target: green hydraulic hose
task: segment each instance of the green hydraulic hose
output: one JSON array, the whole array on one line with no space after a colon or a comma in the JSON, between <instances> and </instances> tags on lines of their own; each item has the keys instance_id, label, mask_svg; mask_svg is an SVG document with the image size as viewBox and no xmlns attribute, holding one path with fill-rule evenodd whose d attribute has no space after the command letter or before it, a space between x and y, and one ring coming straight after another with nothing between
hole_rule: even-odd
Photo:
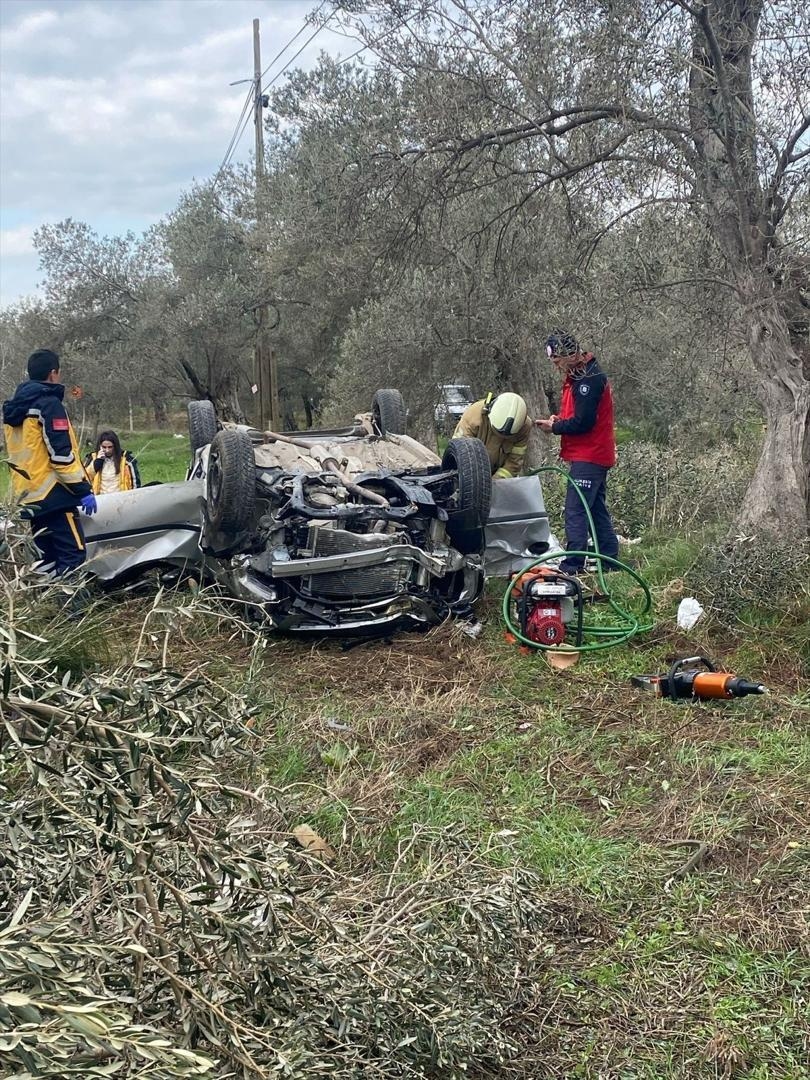
<instances>
[{"instance_id":1,"label":"green hydraulic hose","mask_svg":"<svg viewBox=\"0 0 810 1080\"><path fill-rule=\"evenodd\" d=\"M534 649L549 650L571 649L578 652L593 652L610 648L628 641L637 634L650 630L653 622L641 622L651 610L652 600L648 585L640 575L628 565L615 558L603 554L599 551L595 528L591 512L584 495L565 469L554 465L547 465L534 470L526 475L536 475L553 472L563 475L576 492L582 503L586 515L593 544L593 551L566 551L564 555L596 559L599 584L616 616L618 622L612 626L582 625L582 633L601 640L592 641L575 646L544 645L526 637L515 624L512 614L512 594L519 581L536 567L552 560L560 558L560 552L551 552L538 558L511 578L504 593L502 605L503 618L509 632L521 643ZM644 606L638 616L620 606L611 596L603 576L603 562L628 575L641 587L644 598Z\"/></svg>"}]
</instances>

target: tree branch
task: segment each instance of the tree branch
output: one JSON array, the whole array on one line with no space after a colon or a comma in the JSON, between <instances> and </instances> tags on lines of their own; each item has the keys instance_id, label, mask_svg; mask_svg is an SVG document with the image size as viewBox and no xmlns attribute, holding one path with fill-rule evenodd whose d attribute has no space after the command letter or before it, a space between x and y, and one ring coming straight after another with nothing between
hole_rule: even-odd
<instances>
[{"instance_id":1,"label":"tree branch","mask_svg":"<svg viewBox=\"0 0 810 1080\"><path fill-rule=\"evenodd\" d=\"M193 366L186 360L182 358L178 361L178 366L191 384L200 399L210 399L210 393L207 387L203 384Z\"/></svg>"},{"instance_id":2,"label":"tree branch","mask_svg":"<svg viewBox=\"0 0 810 1080\"><path fill-rule=\"evenodd\" d=\"M810 155L810 146L798 153L794 153L801 139L810 129L810 117L804 117L802 122L791 134L786 142L780 155L770 184L766 193L765 204L765 215L774 230L785 212L786 204L777 205L779 190L785 174L790 165L794 164Z\"/></svg>"}]
</instances>

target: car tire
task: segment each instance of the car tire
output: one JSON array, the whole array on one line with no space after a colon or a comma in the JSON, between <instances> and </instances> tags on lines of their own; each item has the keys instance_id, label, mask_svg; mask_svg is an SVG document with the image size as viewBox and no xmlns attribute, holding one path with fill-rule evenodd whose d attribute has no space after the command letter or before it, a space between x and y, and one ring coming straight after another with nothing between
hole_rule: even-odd
<instances>
[{"instance_id":1,"label":"car tire","mask_svg":"<svg viewBox=\"0 0 810 1080\"><path fill-rule=\"evenodd\" d=\"M218 431L210 444L206 478L206 513L208 521L216 531L226 534L239 534L249 527L253 518L256 500L256 482L254 449L250 438L245 432L229 429Z\"/></svg>"},{"instance_id":2,"label":"car tire","mask_svg":"<svg viewBox=\"0 0 810 1080\"><path fill-rule=\"evenodd\" d=\"M211 443L217 433L217 422L215 409L213 403L208 400L192 400L187 404L189 437L192 454L201 448Z\"/></svg>"},{"instance_id":3,"label":"car tire","mask_svg":"<svg viewBox=\"0 0 810 1080\"><path fill-rule=\"evenodd\" d=\"M406 434L407 412L404 400L399 390L393 389L380 389L374 394L372 402L372 417L374 424L382 435L395 434Z\"/></svg>"},{"instance_id":4,"label":"car tire","mask_svg":"<svg viewBox=\"0 0 810 1080\"><path fill-rule=\"evenodd\" d=\"M479 439L461 437L451 439L444 452L441 465L445 470L456 469L458 476L457 511L461 514L466 526L480 529L484 527L489 515L492 489L491 463L484 444ZM450 521L448 531L454 540L452 525Z\"/></svg>"}]
</instances>

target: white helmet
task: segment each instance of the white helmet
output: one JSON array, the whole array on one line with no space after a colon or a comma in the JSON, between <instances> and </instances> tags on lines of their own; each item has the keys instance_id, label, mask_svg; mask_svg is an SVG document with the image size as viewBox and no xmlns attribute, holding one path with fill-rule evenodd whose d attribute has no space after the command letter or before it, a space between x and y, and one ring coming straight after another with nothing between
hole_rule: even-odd
<instances>
[{"instance_id":1,"label":"white helmet","mask_svg":"<svg viewBox=\"0 0 810 1080\"><path fill-rule=\"evenodd\" d=\"M489 421L493 429L504 435L516 435L524 425L527 415L527 407L523 397L509 391L498 395L492 402L488 410Z\"/></svg>"}]
</instances>

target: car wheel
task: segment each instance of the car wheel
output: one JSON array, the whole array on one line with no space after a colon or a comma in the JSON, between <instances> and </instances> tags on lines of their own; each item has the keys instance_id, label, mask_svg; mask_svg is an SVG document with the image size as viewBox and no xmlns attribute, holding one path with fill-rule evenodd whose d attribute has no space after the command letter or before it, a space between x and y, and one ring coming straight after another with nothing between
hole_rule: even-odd
<instances>
[{"instance_id":1,"label":"car wheel","mask_svg":"<svg viewBox=\"0 0 810 1080\"><path fill-rule=\"evenodd\" d=\"M192 454L197 450L211 443L217 433L217 422L215 409L213 403L207 400L193 400L187 404L189 437Z\"/></svg>"},{"instance_id":2,"label":"car wheel","mask_svg":"<svg viewBox=\"0 0 810 1080\"><path fill-rule=\"evenodd\" d=\"M372 417L375 425L382 435L393 434L405 434L407 418L407 412L402 394L397 389L380 389L374 394L372 402Z\"/></svg>"},{"instance_id":3,"label":"car wheel","mask_svg":"<svg viewBox=\"0 0 810 1080\"><path fill-rule=\"evenodd\" d=\"M483 443L479 439L459 437L451 439L443 454L442 463L443 469L455 469L458 475L457 510L465 528L481 529L486 524L490 509L492 484L490 459ZM455 541L452 524L448 521L448 530Z\"/></svg>"},{"instance_id":4,"label":"car wheel","mask_svg":"<svg viewBox=\"0 0 810 1080\"><path fill-rule=\"evenodd\" d=\"M227 534L240 533L250 526L253 516L256 497L255 459L252 442L245 432L227 429L217 432L210 446L206 479L207 520L217 531Z\"/></svg>"}]
</instances>

